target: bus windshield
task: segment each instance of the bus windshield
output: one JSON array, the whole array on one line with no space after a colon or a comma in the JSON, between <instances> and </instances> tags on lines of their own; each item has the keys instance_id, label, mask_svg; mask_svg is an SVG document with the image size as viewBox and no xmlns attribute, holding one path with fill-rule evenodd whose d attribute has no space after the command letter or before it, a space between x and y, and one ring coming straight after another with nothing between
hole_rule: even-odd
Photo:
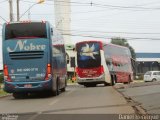
<instances>
[{"instance_id":1,"label":"bus windshield","mask_svg":"<svg viewBox=\"0 0 160 120\"><path fill-rule=\"evenodd\" d=\"M31 23L15 23L6 25L5 32L5 40L19 38L23 39L24 38L28 38L26 39L33 38L47 38L46 28L46 24L41 22L33 22Z\"/></svg>"},{"instance_id":2,"label":"bus windshield","mask_svg":"<svg viewBox=\"0 0 160 120\"><path fill-rule=\"evenodd\" d=\"M77 63L79 68L92 68L99 67L101 64L100 50L100 46L98 42L86 42L78 44L76 48L77 50Z\"/></svg>"}]
</instances>

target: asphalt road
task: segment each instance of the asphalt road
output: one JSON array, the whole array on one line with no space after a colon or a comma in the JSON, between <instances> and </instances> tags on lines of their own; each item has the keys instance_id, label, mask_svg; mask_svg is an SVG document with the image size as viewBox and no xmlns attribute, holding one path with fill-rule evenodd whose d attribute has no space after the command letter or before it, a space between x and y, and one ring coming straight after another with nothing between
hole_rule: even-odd
<instances>
[{"instance_id":1,"label":"asphalt road","mask_svg":"<svg viewBox=\"0 0 160 120\"><path fill-rule=\"evenodd\" d=\"M119 91L127 98L134 101L135 102L143 109L146 114L160 114L160 82L149 82L145 83L141 82L143 83L134 83L130 85L124 85L126 86L119 85L121 87L118 87L118 84L116 87L120 89L117 90Z\"/></svg>"},{"instance_id":2,"label":"asphalt road","mask_svg":"<svg viewBox=\"0 0 160 120\"><path fill-rule=\"evenodd\" d=\"M3 98L0 99L0 114L4 115L4 118L7 112L7 115L23 115L23 119L31 120L35 120L37 117L38 119L42 118L41 115L45 115L46 117L55 114L55 115L62 114L63 114L61 117L65 114L71 115L66 117L71 117L73 115L81 114L92 114L91 119L93 120L97 117L95 116L94 118L94 114L130 114L135 113L134 109L131 107L135 104L131 103L128 103L120 93L116 91L113 87L109 86L106 87L102 86L86 88L82 86L76 85L69 85L67 88L66 92L61 93L60 95L55 97L43 96L33 96L23 99L15 99L11 96Z\"/></svg>"}]
</instances>

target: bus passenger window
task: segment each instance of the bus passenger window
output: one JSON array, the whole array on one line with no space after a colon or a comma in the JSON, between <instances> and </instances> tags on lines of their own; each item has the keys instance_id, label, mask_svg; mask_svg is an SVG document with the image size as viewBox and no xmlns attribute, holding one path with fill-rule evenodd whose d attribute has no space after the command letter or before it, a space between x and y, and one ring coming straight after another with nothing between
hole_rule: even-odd
<instances>
[{"instance_id":1,"label":"bus passenger window","mask_svg":"<svg viewBox=\"0 0 160 120\"><path fill-rule=\"evenodd\" d=\"M53 28L51 28L51 35L53 35Z\"/></svg>"}]
</instances>

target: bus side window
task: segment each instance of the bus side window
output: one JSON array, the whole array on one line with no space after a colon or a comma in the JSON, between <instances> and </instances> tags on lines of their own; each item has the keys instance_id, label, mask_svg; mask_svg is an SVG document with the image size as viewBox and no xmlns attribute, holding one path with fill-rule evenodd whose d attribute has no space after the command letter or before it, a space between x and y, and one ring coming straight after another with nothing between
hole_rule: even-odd
<instances>
[{"instance_id":1,"label":"bus side window","mask_svg":"<svg viewBox=\"0 0 160 120\"><path fill-rule=\"evenodd\" d=\"M51 28L51 35L53 35L53 28Z\"/></svg>"}]
</instances>

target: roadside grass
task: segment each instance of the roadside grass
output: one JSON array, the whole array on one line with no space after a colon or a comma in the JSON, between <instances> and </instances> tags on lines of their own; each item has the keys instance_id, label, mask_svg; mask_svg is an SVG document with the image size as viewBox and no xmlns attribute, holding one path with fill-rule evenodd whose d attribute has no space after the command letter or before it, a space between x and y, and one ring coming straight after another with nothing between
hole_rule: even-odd
<instances>
[{"instance_id":1,"label":"roadside grass","mask_svg":"<svg viewBox=\"0 0 160 120\"><path fill-rule=\"evenodd\" d=\"M134 83L144 82L144 80L133 80Z\"/></svg>"},{"instance_id":2,"label":"roadside grass","mask_svg":"<svg viewBox=\"0 0 160 120\"><path fill-rule=\"evenodd\" d=\"M1 89L0 92L0 97L3 96L8 95L8 93L7 93Z\"/></svg>"},{"instance_id":3,"label":"roadside grass","mask_svg":"<svg viewBox=\"0 0 160 120\"><path fill-rule=\"evenodd\" d=\"M67 83L77 83L77 81L74 81L69 79L68 78Z\"/></svg>"},{"instance_id":4,"label":"roadside grass","mask_svg":"<svg viewBox=\"0 0 160 120\"><path fill-rule=\"evenodd\" d=\"M8 93L7 93L3 90L2 85L4 84L0 83L0 97L3 96L10 94Z\"/></svg>"}]
</instances>

